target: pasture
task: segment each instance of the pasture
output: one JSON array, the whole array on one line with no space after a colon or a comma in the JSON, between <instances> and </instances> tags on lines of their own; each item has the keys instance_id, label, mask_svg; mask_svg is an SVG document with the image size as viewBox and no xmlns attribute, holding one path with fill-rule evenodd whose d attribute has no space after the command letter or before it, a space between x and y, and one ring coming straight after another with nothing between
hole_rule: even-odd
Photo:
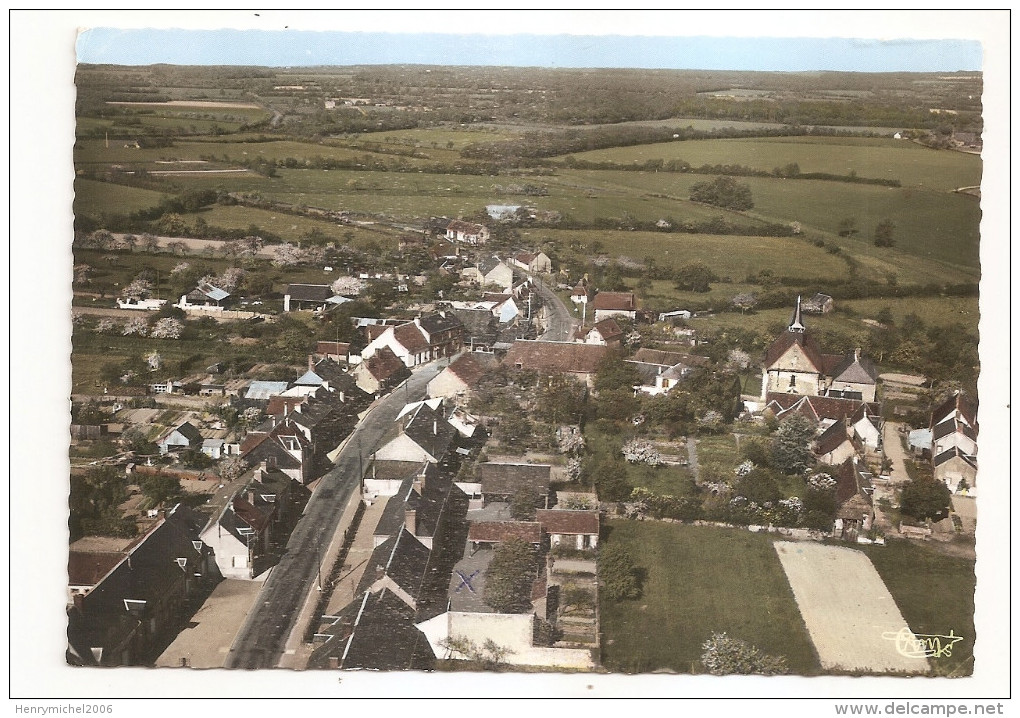
<instances>
[{"instance_id":1,"label":"pasture","mask_svg":"<svg viewBox=\"0 0 1020 718\"><path fill-rule=\"evenodd\" d=\"M686 264L700 262L705 264L721 277L729 277L737 281L764 269L771 270L777 277L791 272L790 255L797 254L796 270L799 276L836 279L846 275L846 263L840 258L797 238L712 235L678 233L531 229L525 236L529 243L540 245L545 241L553 242L564 251L573 245L590 247L593 242L600 242L603 250L612 258L625 257L641 263L647 257L652 257L659 266L678 268Z\"/></svg>"},{"instance_id":2,"label":"pasture","mask_svg":"<svg viewBox=\"0 0 1020 718\"><path fill-rule=\"evenodd\" d=\"M99 217L105 214L125 214L155 206L166 196L162 193L145 189L120 185L77 177L74 182L74 198L73 205L76 212Z\"/></svg>"},{"instance_id":3,"label":"pasture","mask_svg":"<svg viewBox=\"0 0 1020 718\"><path fill-rule=\"evenodd\" d=\"M965 676L973 674L975 633L974 619L976 578L974 560L945 555L935 547L906 540L892 540L885 546L868 546L862 547L894 598L911 630L918 634L948 635L951 631L964 639L955 644L951 654L932 660L934 672L938 675L951 676Z\"/></svg>"},{"instance_id":4,"label":"pasture","mask_svg":"<svg viewBox=\"0 0 1020 718\"><path fill-rule=\"evenodd\" d=\"M981 177L981 161L979 156L947 150L934 150L906 140L856 137L808 137L741 138L685 141L598 150L572 155L577 160L626 164L639 164L653 159L683 160L694 166L724 164L736 164L766 171L796 162L803 173L818 172L844 176L852 172L863 178L899 180L903 186L945 191L979 184Z\"/></svg>"},{"instance_id":5,"label":"pasture","mask_svg":"<svg viewBox=\"0 0 1020 718\"><path fill-rule=\"evenodd\" d=\"M739 530L644 521L609 520L606 525L605 544L622 545L645 574L641 598L616 602L600 600L604 665L611 671L644 672L663 670L687 673L700 672L701 645L715 632L725 631L732 637L747 641L767 653L785 656L792 673L803 675L818 674L820 665L769 536Z\"/></svg>"}]
</instances>

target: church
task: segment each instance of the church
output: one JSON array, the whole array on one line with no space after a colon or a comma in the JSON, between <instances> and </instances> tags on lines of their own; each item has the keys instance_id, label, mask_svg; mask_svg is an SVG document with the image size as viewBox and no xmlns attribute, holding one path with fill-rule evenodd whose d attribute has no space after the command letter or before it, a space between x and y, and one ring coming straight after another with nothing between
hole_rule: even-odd
<instances>
[{"instance_id":1,"label":"church","mask_svg":"<svg viewBox=\"0 0 1020 718\"><path fill-rule=\"evenodd\" d=\"M801 301L799 296L788 327L770 346L764 358L761 401L766 402L770 394L789 394L849 399L871 403L875 402L878 374L875 365L860 353L859 349L845 355L824 354L815 339L807 329L803 321Z\"/></svg>"}]
</instances>

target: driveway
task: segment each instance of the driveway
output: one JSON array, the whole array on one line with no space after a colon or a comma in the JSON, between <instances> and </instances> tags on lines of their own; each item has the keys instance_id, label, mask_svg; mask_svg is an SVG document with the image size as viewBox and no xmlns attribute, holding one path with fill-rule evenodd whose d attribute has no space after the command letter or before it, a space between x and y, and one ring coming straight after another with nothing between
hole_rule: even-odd
<instances>
[{"instance_id":1,"label":"driveway","mask_svg":"<svg viewBox=\"0 0 1020 718\"><path fill-rule=\"evenodd\" d=\"M883 447L885 454L892 462L892 468L890 472L890 481L894 484L900 484L910 480L906 469L905 462L907 455L903 446L899 429L903 425L895 422L887 421L885 425L883 440Z\"/></svg>"}]
</instances>

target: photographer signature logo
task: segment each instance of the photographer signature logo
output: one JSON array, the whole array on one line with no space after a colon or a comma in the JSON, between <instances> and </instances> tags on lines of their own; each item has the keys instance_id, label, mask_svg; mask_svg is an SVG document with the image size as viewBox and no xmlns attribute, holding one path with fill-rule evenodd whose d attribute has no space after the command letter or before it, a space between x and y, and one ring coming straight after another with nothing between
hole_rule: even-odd
<instances>
[{"instance_id":1,"label":"photographer signature logo","mask_svg":"<svg viewBox=\"0 0 1020 718\"><path fill-rule=\"evenodd\" d=\"M930 634L915 634L905 627L896 632L884 632L881 637L895 642L897 652L904 657L915 658L936 658L951 657L953 646L964 638L955 635L952 629L948 635Z\"/></svg>"}]
</instances>

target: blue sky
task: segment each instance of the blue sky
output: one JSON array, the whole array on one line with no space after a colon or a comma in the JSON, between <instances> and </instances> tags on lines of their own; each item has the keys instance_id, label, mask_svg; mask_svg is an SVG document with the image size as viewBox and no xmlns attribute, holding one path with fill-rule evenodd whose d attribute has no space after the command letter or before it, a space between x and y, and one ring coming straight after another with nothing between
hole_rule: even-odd
<instances>
[{"instance_id":1,"label":"blue sky","mask_svg":"<svg viewBox=\"0 0 1020 718\"><path fill-rule=\"evenodd\" d=\"M982 46L978 40L749 37L580 35L395 33L280 30L123 29L98 27L80 33L76 47L78 62L124 64L210 64L280 66L385 64L483 65L565 67L621 67L691 69L795 71L939 72L982 69Z\"/></svg>"}]
</instances>

